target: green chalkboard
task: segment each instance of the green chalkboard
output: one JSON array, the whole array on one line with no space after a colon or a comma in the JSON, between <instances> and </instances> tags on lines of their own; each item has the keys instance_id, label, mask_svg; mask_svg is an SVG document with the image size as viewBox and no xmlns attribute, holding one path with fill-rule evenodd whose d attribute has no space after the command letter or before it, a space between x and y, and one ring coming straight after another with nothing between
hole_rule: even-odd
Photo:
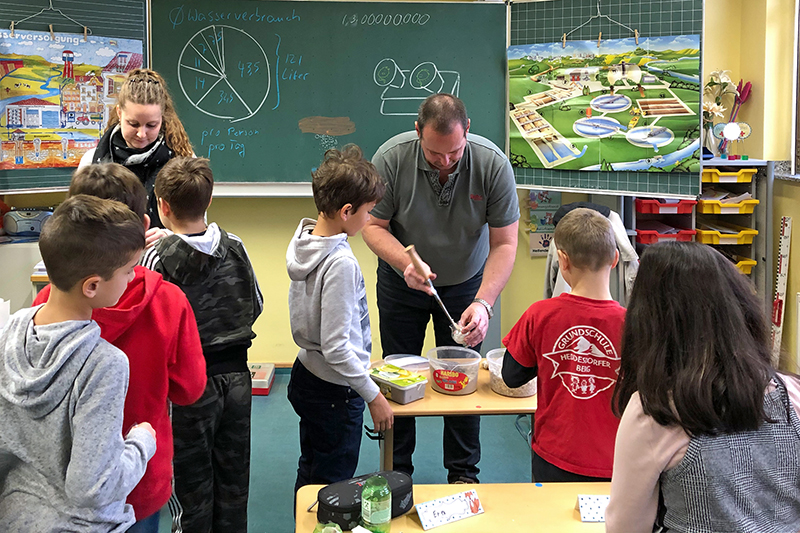
<instances>
[{"instance_id":1,"label":"green chalkboard","mask_svg":"<svg viewBox=\"0 0 800 533\"><path fill-rule=\"evenodd\" d=\"M360 145L368 157L391 135L413 129L417 108L424 98L434 92L455 92L465 101L472 123L471 131L486 136L500 146L505 146L506 74L506 5L493 3L279 2L205 0L190 2L162 0L152 3L152 64L168 81L179 115L199 156L210 157L216 181L256 183L309 182L326 149L352 143Z\"/></svg>"}]
</instances>

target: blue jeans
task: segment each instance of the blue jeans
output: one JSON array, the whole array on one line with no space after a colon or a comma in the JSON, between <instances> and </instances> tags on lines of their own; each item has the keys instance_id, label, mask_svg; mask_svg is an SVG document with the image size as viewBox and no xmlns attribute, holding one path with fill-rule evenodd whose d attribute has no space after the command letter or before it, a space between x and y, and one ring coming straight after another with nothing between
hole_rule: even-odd
<instances>
[{"instance_id":1,"label":"blue jeans","mask_svg":"<svg viewBox=\"0 0 800 533\"><path fill-rule=\"evenodd\" d=\"M139 520L127 530L127 533L158 533L159 525L159 519L160 511L156 511L155 513L141 520Z\"/></svg>"},{"instance_id":2,"label":"blue jeans","mask_svg":"<svg viewBox=\"0 0 800 533\"><path fill-rule=\"evenodd\" d=\"M451 336L450 322L433 297L408 287L403 279L384 260L379 260L377 275L377 299L383 356L395 354L409 354L422 355L425 333L429 320L433 320L436 346L458 346ZM444 416L443 445L444 466L448 471L448 481L452 482L464 477L476 480L479 472L477 465L480 459L480 416ZM394 423L394 469L412 475L414 470L412 460L416 438L415 417L396 417ZM482 281L482 271L470 279L457 285L437 287L437 292L456 323L464 311L472 302Z\"/></svg>"},{"instance_id":3,"label":"blue jeans","mask_svg":"<svg viewBox=\"0 0 800 533\"><path fill-rule=\"evenodd\" d=\"M359 458L365 402L357 392L348 387L331 383L319 378L306 369L300 361L296 360L293 366L288 387L288 398L300 420L299 426L301 455L298 464L295 493L305 484L328 484L354 477Z\"/></svg>"}]
</instances>

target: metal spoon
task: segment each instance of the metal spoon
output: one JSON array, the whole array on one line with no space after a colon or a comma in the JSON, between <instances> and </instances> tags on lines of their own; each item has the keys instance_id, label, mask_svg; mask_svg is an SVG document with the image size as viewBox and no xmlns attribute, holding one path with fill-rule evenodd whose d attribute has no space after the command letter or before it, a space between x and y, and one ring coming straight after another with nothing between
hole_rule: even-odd
<instances>
[{"instance_id":1,"label":"metal spoon","mask_svg":"<svg viewBox=\"0 0 800 533\"><path fill-rule=\"evenodd\" d=\"M440 297L430 278L432 274L429 267L422 261L413 244L406 247L405 251L409 256L416 271L421 277L425 278L427 285L432 289L433 296L443 311L450 322L450 326L453 338L458 344L463 344L463 336L461 328L454 320L451 316Z\"/></svg>"}]
</instances>

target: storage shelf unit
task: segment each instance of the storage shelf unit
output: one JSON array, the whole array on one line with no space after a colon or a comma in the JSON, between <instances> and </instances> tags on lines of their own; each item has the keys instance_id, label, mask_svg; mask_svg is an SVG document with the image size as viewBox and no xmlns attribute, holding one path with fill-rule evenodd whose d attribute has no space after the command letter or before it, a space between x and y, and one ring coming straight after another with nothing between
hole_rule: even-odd
<instances>
[{"instance_id":1,"label":"storage shelf unit","mask_svg":"<svg viewBox=\"0 0 800 533\"><path fill-rule=\"evenodd\" d=\"M672 240L686 242L694 240L695 236L695 221L694 210L697 200L681 200L677 202L672 202L647 199L635 199L636 241L640 250L643 245L649 245L661 241ZM679 231L675 233L668 233L658 232L657 227L661 224L665 224Z\"/></svg>"},{"instance_id":2,"label":"storage shelf unit","mask_svg":"<svg viewBox=\"0 0 800 533\"><path fill-rule=\"evenodd\" d=\"M758 291L764 295L766 311L770 312L773 289L772 220L771 196L775 163L761 160L731 160L715 158L701 162L703 166L701 182L702 189L709 187L726 190L736 194L750 193L754 199L730 204L713 201L699 200L697 207L697 241L713 245L731 256L740 270L751 277ZM706 221L735 227L736 233L731 234L701 229L701 224Z\"/></svg>"}]
</instances>

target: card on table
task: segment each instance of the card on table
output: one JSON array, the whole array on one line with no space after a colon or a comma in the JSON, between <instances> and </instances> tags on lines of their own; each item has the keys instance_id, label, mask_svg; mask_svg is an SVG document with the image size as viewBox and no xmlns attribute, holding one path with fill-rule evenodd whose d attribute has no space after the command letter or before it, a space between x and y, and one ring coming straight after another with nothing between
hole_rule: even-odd
<instances>
[{"instance_id":1,"label":"card on table","mask_svg":"<svg viewBox=\"0 0 800 533\"><path fill-rule=\"evenodd\" d=\"M423 529L426 530L452 522L480 514L484 512L482 505L475 490L471 490L430 501L421 503L414 505L419 516Z\"/></svg>"},{"instance_id":2,"label":"card on table","mask_svg":"<svg viewBox=\"0 0 800 533\"><path fill-rule=\"evenodd\" d=\"M605 510L608 505L610 496L606 495L578 495L577 502L575 508L580 511L582 522L605 522Z\"/></svg>"}]
</instances>

